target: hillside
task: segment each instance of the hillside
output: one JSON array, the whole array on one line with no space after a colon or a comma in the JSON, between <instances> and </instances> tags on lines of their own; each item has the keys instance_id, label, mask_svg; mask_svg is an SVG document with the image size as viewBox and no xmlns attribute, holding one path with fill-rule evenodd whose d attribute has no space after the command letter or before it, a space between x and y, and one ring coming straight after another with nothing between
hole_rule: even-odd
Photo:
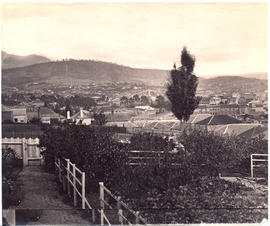
<instances>
[{"instance_id":1,"label":"hillside","mask_svg":"<svg viewBox=\"0 0 270 226\"><path fill-rule=\"evenodd\" d=\"M220 76L218 77L206 79L200 79L199 82L199 87L205 90L212 90L217 93L221 91L224 92L259 92L264 90L267 89L267 80L258 79L254 78L248 78L240 76Z\"/></svg>"},{"instance_id":2,"label":"hillside","mask_svg":"<svg viewBox=\"0 0 270 226\"><path fill-rule=\"evenodd\" d=\"M2 83L3 85L19 87L26 84L30 82L40 82L50 80L53 78L62 78L70 80L70 79L79 80L77 79L89 80L97 83L112 82L142 82L151 85L163 85L168 77L168 71L163 70L147 69L138 69L106 62L87 60L70 60L66 61L51 62L39 64L32 65L25 67L15 68L2 70Z\"/></svg>"},{"instance_id":3,"label":"hillside","mask_svg":"<svg viewBox=\"0 0 270 226\"><path fill-rule=\"evenodd\" d=\"M25 56L21 56L5 53L7 52L2 51L2 69L5 69L18 67L22 67L35 64L48 62L51 60L47 58L39 55L32 54L32 55Z\"/></svg>"},{"instance_id":4,"label":"hillside","mask_svg":"<svg viewBox=\"0 0 270 226\"><path fill-rule=\"evenodd\" d=\"M67 84L83 83L89 81L97 84L101 84L109 82L143 83L147 85L164 86L169 76L169 71L164 70L146 69L138 69L106 62L90 60L68 60L66 61L61 61L36 64L24 67L11 68L2 70L2 85L21 88L30 83L45 83L49 85L58 83ZM199 78L199 89L204 90L211 90L217 93L229 91L227 92L240 92L261 91L267 89L267 80L252 78L248 78L240 76L217 76L219 77L205 79L203 78ZM255 73L254 77L260 75L265 77L266 73ZM252 73L247 75L251 77Z\"/></svg>"}]
</instances>

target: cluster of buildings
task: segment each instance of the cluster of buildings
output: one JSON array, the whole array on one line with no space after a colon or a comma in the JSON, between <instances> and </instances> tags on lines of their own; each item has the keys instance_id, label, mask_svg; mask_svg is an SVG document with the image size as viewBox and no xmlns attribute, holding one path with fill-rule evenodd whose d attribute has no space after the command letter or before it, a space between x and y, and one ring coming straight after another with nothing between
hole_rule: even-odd
<instances>
[{"instance_id":1,"label":"cluster of buildings","mask_svg":"<svg viewBox=\"0 0 270 226\"><path fill-rule=\"evenodd\" d=\"M69 111L68 113L67 111L67 116L66 117L60 114L55 112L51 109L47 107L42 106L38 107L33 107L15 106L9 107L2 105L2 122L5 123L27 123L31 122L35 120L40 120L40 122L46 124L50 124L56 122L63 122L67 120L73 121L74 122L78 124L83 124L90 125L93 120L93 113L92 115L89 111L83 110L81 107L80 111L71 116Z\"/></svg>"}]
</instances>

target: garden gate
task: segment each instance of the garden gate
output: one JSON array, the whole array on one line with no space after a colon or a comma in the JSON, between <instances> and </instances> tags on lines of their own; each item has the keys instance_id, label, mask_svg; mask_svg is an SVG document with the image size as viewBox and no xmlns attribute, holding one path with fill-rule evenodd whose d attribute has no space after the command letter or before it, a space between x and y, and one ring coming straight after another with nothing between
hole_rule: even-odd
<instances>
[{"instance_id":1,"label":"garden gate","mask_svg":"<svg viewBox=\"0 0 270 226\"><path fill-rule=\"evenodd\" d=\"M39 139L37 138L33 139L31 138L25 139L27 138L2 138L2 144L3 148L8 147L12 148L15 152L16 157L23 160L23 166L36 165L41 165L42 161L41 150L39 146L38 148L39 143Z\"/></svg>"}]
</instances>

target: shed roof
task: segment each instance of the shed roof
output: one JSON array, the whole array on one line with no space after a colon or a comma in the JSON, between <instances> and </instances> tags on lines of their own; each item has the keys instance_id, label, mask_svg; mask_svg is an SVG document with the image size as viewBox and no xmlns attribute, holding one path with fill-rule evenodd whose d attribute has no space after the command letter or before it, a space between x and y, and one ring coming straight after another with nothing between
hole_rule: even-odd
<instances>
[{"instance_id":1,"label":"shed roof","mask_svg":"<svg viewBox=\"0 0 270 226\"><path fill-rule=\"evenodd\" d=\"M227 115L215 115L211 116L205 119L198 122L196 122L196 124L203 125L220 125L231 124L235 124L242 123L241 121L237 119Z\"/></svg>"}]
</instances>

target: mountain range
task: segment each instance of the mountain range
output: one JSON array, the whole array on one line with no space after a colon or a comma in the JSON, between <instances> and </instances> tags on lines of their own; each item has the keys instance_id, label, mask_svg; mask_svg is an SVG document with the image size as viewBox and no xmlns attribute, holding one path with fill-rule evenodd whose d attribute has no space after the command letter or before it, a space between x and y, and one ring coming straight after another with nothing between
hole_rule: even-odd
<instances>
[{"instance_id":1,"label":"mountain range","mask_svg":"<svg viewBox=\"0 0 270 226\"><path fill-rule=\"evenodd\" d=\"M2 69L5 69L18 67L22 67L35 64L47 62L51 61L49 58L34 54L26 56L21 56L5 53L7 52L2 51Z\"/></svg>"},{"instance_id":2,"label":"mountain range","mask_svg":"<svg viewBox=\"0 0 270 226\"><path fill-rule=\"evenodd\" d=\"M139 69L107 62L91 60L73 60L51 61L47 58L39 55L19 56L8 54L2 51L2 84L8 86L22 87L28 83L37 82L56 81L57 79L73 81L80 80L88 80L96 83L117 82L143 83L149 85L164 86L164 85L169 77L169 70L145 69ZM199 83L207 87L207 83L216 86L224 85L225 83L231 85L248 83L250 85L260 83L261 80L255 78L267 79L267 73L256 73L252 74L244 74L240 76L222 76L207 79L199 78Z\"/></svg>"}]
</instances>

